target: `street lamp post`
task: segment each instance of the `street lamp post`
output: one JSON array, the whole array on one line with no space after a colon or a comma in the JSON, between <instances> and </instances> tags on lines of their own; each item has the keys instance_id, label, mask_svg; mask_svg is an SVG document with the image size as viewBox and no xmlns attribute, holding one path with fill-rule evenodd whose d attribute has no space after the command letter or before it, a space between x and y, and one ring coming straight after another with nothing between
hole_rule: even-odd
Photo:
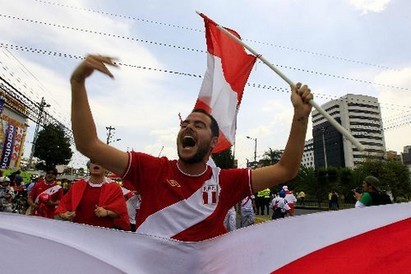
<instances>
[{"instance_id":1,"label":"street lamp post","mask_svg":"<svg viewBox=\"0 0 411 274\"><path fill-rule=\"evenodd\" d=\"M250 136L246 136L246 138L247 138L254 141L255 146L254 149L254 162L255 164L258 162L256 162L257 146L257 138L251 138Z\"/></svg>"},{"instance_id":2,"label":"street lamp post","mask_svg":"<svg viewBox=\"0 0 411 274\"><path fill-rule=\"evenodd\" d=\"M325 169L329 168L328 167L327 154L325 143L325 135L324 137L326 129L327 128L323 127L321 129L322 133L322 137L323 149L324 157L325 165Z\"/></svg>"}]
</instances>

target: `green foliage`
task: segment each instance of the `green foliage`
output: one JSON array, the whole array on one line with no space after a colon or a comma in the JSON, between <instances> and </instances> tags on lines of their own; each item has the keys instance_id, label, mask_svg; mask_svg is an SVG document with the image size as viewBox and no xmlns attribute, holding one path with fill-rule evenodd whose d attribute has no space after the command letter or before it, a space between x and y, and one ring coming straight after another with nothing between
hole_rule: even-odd
<instances>
[{"instance_id":1,"label":"green foliage","mask_svg":"<svg viewBox=\"0 0 411 274\"><path fill-rule=\"evenodd\" d=\"M219 153L213 154L212 153L212 158L217 166L221 168L222 169L227 169L234 168L234 157L232 153L231 149L232 148L228 149Z\"/></svg>"},{"instance_id":2,"label":"green foliage","mask_svg":"<svg viewBox=\"0 0 411 274\"><path fill-rule=\"evenodd\" d=\"M328 200L328 193L334 189L338 192L345 202L352 203L356 202L353 196L352 189L362 186L363 179L368 175L372 175L380 179L380 183L379 188L392 194L394 201L409 201L411 196L411 186L410 173L407 166L397 161L387 161L370 159L357 166L355 169L330 167L326 169L322 168L316 170L313 168L301 167L297 176L294 180L287 182L287 185L296 192L303 191L310 197L315 199L320 203L325 200ZM266 166L276 163L280 160L282 153L280 150L274 150L270 148L263 155L263 159L259 161L262 166ZM273 192L277 192L282 186L276 186L272 188Z\"/></svg>"},{"instance_id":3,"label":"green foliage","mask_svg":"<svg viewBox=\"0 0 411 274\"><path fill-rule=\"evenodd\" d=\"M21 171L20 175L22 178L24 180L22 181L26 183L31 181L31 178L33 174L27 171L21 170L19 171ZM12 173L16 171L16 170L11 169L7 169L3 171L3 176L8 176L12 174Z\"/></svg>"},{"instance_id":4,"label":"green foliage","mask_svg":"<svg viewBox=\"0 0 411 274\"><path fill-rule=\"evenodd\" d=\"M388 161L370 160L363 163L355 169L359 176L358 176L361 181L364 177L368 175L372 175L376 177L380 180L380 185L378 186L381 190L389 192L393 195L394 201L397 201L398 197L405 197L409 198L411 193L410 176L407 166L397 161Z\"/></svg>"},{"instance_id":5,"label":"green foliage","mask_svg":"<svg viewBox=\"0 0 411 274\"><path fill-rule=\"evenodd\" d=\"M258 162L262 165L260 166L268 166L277 163L281 158L282 152L279 150L274 150L271 148L269 148L269 150L265 152L264 151L263 158Z\"/></svg>"},{"instance_id":6,"label":"green foliage","mask_svg":"<svg viewBox=\"0 0 411 274\"><path fill-rule=\"evenodd\" d=\"M409 198L411 194L411 188L410 175L407 166L399 162L394 161L390 161L386 163L386 169L391 171L391 176L389 176L389 180L388 184L390 185L390 190L393 196L395 201L400 197L405 197Z\"/></svg>"},{"instance_id":7,"label":"green foliage","mask_svg":"<svg viewBox=\"0 0 411 274\"><path fill-rule=\"evenodd\" d=\"M293 190L296 192L303 191L307 194L311 193L311 196L315 191L316 181L315 172L314 168L310 167L301 166L296 178L297 184L295 189Z\"/></svg>"},{"instance_id":8,"label":"green foliage","mask_svg":"<svg viewBox=\"0 0 411 274\"><path fill-rule=\"evenodd\" d=\"M410 175L407 166L397 161L367 160L354 169L346 168L342 168L338 169L333 167L326 169L322 168L317 170L310 168L301 167L298 176L298 183L295 189L299 191L303 190L308 196L313 197L319 201L326 199L328 193L334 189L344 197L344 201L354 203L354 201L352 189L362 186L363 179L368 175L372 175L380 179L380 183L379 188L392 194L394 201L409 201L411 194L411 186Z\"/></svg>"},{"instance_id":9,"label":"green foliage","mask_svg":"<svg viewBox=\"0 0 411 274\"><path fill-rule=\"evenodd\" d=\"M355 180L354 181L354 177L353 170L350 168L341 168L339 171L339 186L338 190L343 196L344 194L345 202L349 202L354 203L355 201L352 190L358 187L359 186Z\"/></svg>"},{"instance_id":10,"label":"green foliage","mask_svg":"<svg viewBox=\"0 0 411 274\"><path fill-rule=\"evenodd\" d=\"M64 129L58 125L48 124L39 132L35 144L35 151L33 156L38 158L45 163L35 167L45 170L47 166L48 167L62 164L64 165L68 164L73 154L73 153L70 147L70 142L69 138L65 136Z\"/></svg>"}]
</instances>

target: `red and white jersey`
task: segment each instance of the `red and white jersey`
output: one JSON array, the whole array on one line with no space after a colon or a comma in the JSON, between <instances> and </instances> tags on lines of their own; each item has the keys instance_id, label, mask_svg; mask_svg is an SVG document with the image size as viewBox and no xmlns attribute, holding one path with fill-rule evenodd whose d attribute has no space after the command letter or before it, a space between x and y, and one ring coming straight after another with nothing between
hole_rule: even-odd
<instances>
[{"instance_id":1,"label":"red and white jersey","mask_svg":"<svg viewBox=\"0 0 411 274\"><path fill-rule=\"evenodd\" d=\"M274 211L277 207L277 205L280 199L283 199L278 195L276 195L272 200L270 206Z\"/></svg>"},{"instance_id":2,"label":"red and white jersey","mask_svg":"<svg viewBox=\"0 0 411 274\"><path fill-rule=\"evenodd\" d=\"M199 241L217 236L227 232L223 222L228 210L243 198L252 194L250 169L239 169L221 170L217 168L207 167L207 171L201 176L193 177L182 174L177 167L177 160L169 160L165 157L159 158L142 153L134 152L129 152L129 165L123 177L124 181L127 182L126 188L138 190L142 200L136 224L138 233L153 235L185 241Z\"/></svg>"},{"instance_id":3,"label":"red and white jersey","mask_svg":"<svg viewBox=\"0 0 411 274\"><path fill-rule=\"evenodd\" d=\"M285 191L286 193L285 199L287 200L288 204L295 204L293 203L297 202L297 200L292 191L287 190Z\"/></svg>"}]
</instances>

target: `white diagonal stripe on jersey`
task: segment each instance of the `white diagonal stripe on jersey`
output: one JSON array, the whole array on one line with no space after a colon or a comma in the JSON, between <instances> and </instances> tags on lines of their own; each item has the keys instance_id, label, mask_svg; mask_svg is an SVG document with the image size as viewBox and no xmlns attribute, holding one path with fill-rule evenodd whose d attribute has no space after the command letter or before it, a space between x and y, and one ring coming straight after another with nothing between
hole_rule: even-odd
<instances>
[{"instance_id":1,"label":"white diagonal stripe on jersey","mask_svg":"<svg viewBox=\"0 0 411 274\"><path fill-rule=\"evenodd\" d=\"M208 180L195 192L188 198L171 205L151 215L138 227L137 232L144 234L170 238L183 231L204 220L213 213L218 204L218 197L220 188L219 185L219 176L220 168L212 168L212 177ZM203 188L210 185L217 185L217 200L215 204L203 204ZM211 196L208 197L211 201Z\"/></svg>"}]
</instances>

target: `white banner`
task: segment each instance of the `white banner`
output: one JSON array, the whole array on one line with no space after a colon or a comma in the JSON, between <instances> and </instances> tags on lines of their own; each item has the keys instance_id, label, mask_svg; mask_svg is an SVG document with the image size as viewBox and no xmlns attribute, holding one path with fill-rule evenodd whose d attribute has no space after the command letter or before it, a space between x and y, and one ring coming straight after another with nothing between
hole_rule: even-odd
<instances>
[{"instance_id":1,"label":"white banner","mask_svg":"<svg viewBox=\"0 0 411 274\"><path fill-rule=\"evenodd\" d=\"M396 204L318 213L281 219L240 229L213 239L195 243L187 243L139 234L23 215L0 213L0 235L1 273L61 273L271 273L275 271L293 273L293 267L303 265L297 273L365 273L404 273L411 269L411 241L409 235L411 228L411 203Z\"/></svg>"}]
</instances>

